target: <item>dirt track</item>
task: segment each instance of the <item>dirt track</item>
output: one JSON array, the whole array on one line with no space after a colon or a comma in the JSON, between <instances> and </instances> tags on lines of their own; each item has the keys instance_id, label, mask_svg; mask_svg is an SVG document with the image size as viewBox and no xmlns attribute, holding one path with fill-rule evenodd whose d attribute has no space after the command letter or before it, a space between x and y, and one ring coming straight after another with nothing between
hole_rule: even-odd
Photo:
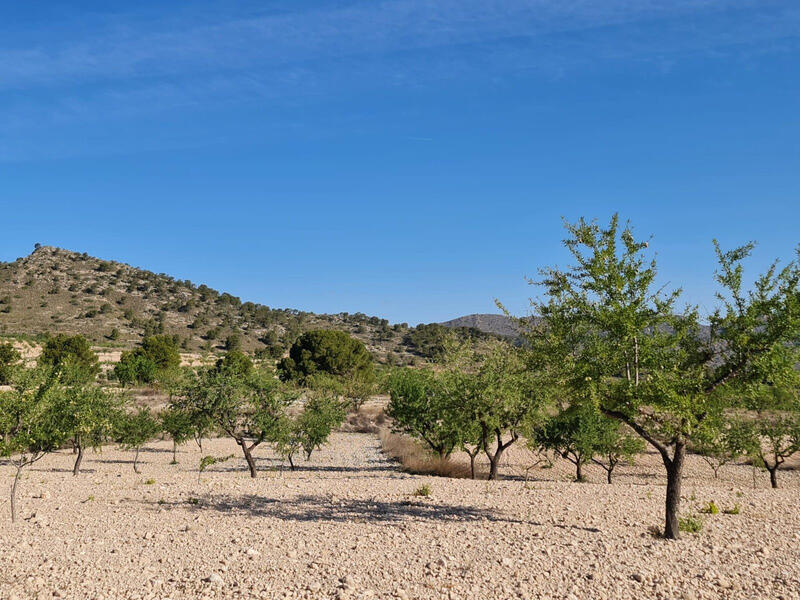
<instances>
[{"instance_id":1,"label":"dirt track","mask_svg":"<svg viewBox=\"0 0 800 600\"><path fill-rule=\"evenodd\" d=\"M151 444L143 455L141 476L132 473L130 453L108 448L100 454L87 453L83 475L71 477L71 455L66 451L46 458L29 470L20 487L21 521L12 527L8 519L7 485L3 487L0 508L0 598L153 599L206 598L666 598L800 598L800 472L781 472L783 490L766 489L766 477L760 473L756 490L749 467L724 467L721 481L710 480L711 470L692 456L684 489L684 511L713 499L723 510L739 503L742 514L705 516L704 532L672 543L653 538L646 528L661 524L663 478L654 456L645 457L636 467L623 467L615 485L603 484L604 472L589 468L592 483L570 483L568 465L530 471L532 481L510 480L490 482L412 476L401 473L381 455L374 435L336 434L332 443L296 472L267 470L280 464L265 450L260 450L262 475L251 481L239 456L212 468L197 482L198 449L192 445L181 449L179 466L170 466L169 442ZM207 442L204 454L234 454L238 448L223 439ZM506 477L520 476L523 453L516 452L504 469ZM411 495L422 483L430 483L433 495L424 499ZM10 485L11 467L0 465L0 480Z\"/></svg>"}]
</instances>

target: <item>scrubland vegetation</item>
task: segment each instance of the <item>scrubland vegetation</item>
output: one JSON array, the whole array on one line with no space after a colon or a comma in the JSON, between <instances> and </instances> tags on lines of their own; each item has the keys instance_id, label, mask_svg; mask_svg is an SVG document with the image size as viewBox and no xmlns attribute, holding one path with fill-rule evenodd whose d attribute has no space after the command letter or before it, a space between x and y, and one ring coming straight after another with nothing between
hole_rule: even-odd
<instances>
[{"instance_id":1,"label":"scrubland vegetation","mask_svg":"<svg viewBox=\"0 0 800 600\"><path fill-rule=\"evenodd\" d=\"M114 365L102 365L89 341L81 335L58 334L44 338L37 358L24 357L11 342L0 345L0 455L10 469L9 502L11 521L28 521L31 507L19 504L26 473L49 455L73 453L70 470L75 478L86 478L86 452L126 452L134 474L145 473L141 460L147 448L169 443L170 464L177 479L188 468L200 486L204 475L243 460L250 478L282 472L283 464L314 479L313 461L336 431L366 432L390 460L376 478L401 471L429 478L403 492L415 502L436 502L441 485L429 476L453 478L468 487L473 479L485 480L485 493L502 495L510 502L526 490L535 467L541 478L554 465L576 483L587 482L587 468L603 475L591 494L598 499L628 497L632 490L617 483L619 473L644 460L654 477L653 456L661 462L662 525L637 521L628 535L678 539L683 532L702 536L709 518L735 518L746 501L687 498L684 492L687 462L707 466L714 479L724 480L727 468L746 464L767 474L771 489L781 486L782 471L800 452L800 285L800 266L795 258L755 276L745 273L744 264L755 245L724 250L716 242L718 306L710 315L681 305L680 291L662 287L650 246L614 217L607 226L582 220L568 227L565 245L573 259L568 269L542 268L531 314L516 321L521 336L515 340L423 326L407 331L407 343L425 363L397 366L383 353L378 361L359 338L339 330L313 329L297 334L288 348L255 352L231 332L222 351L191 365L182 364L181 339L146 326L138 346L123 351ZM142 406L135 392L155 389L161 398L158 406ZM169 485L169 472L147 479L147 485ZM347 464L337 472L328 449L326 468L347 478ZM249 507L273 499L254 495L245 501ZM305 498L311 520L317 510L334 517ZM100 272L129 273L109 262ZM585 527L579 514L563 527ZM203 506L203 494L196 494L191 505ZM356 520L358 508L342 506ZM502 471L511 462L519 471ZM389 396L385 406L373 398ZM63 503L85 501L64 496Z\"/></svg>"}]
</instances>

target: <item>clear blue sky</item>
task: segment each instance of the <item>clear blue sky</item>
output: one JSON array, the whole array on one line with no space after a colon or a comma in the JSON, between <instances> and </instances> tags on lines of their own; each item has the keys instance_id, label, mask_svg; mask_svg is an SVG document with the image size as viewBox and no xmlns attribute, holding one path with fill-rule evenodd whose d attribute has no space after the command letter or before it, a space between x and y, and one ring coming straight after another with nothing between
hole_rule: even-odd
<instances>
[{"instance_id":1,"label":"clear blue sky","mask_svg":"<svg viewBox=\"0 0 800 600\"><path fill-rule=\"evenodd\" d=\"M600 217L619 211L643 234L653 234L665 281L685 286L687 300L711 306L712 236L729 245L757 238L756 269L774 257L789 258L800 239L800 2L762 0L563 0L137 1L4 2L0 10L0 260L28 254L35 242L56 245L205 283L253 301L322 312L359 311L411 323L441 320L472 312L495 312L494 297L522 313L533 291L523 280L541 266L563 261L561 218Z\"/></svg>"}]
</instances>

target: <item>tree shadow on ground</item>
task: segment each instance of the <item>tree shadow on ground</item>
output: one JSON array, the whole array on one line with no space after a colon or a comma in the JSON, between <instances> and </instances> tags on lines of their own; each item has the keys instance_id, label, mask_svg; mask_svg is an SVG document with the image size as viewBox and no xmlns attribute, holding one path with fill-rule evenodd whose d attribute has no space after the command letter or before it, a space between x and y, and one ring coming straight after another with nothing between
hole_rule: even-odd
<instances>
[{"instance_id":1,"label":"tree shadow on ground","mask_svg":"<svg viewBox=\"0 0 800 600\"><path fill-rule=\"evenodd\" d=\"M286 521L345 523L361 523L384 524L418 521L447 522L477 522L481 521L542 527L543 523L511 517L494 510L468 506L445 504L414 500L390 501L355 499L333 500L327 496L313 495L304 495L289 499L280 500L251 494L238 496L222 495L204 496L192 502L159 503L160 508L182 508L194 511L215 510L223 513L262 517L269 517ZM556 525L561 528L600 532L597 528L576 526Z\"/></svg>"}]
</instances>

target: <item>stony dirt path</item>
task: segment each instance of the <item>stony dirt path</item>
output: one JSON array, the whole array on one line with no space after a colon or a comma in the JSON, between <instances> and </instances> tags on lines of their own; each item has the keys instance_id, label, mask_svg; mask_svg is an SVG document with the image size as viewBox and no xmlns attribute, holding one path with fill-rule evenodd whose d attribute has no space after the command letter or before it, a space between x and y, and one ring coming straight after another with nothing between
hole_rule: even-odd
<instances>
[{"instance_id":1,"label":"stony dirt path","mask_svg":"<svg viewBox=\"0 0 800 600\"><path fill-rule=\"evenodd\" d=\"M559 470L537 471L532 482L513 480L488 482L405 475L384 458L373 435L336 433L331 444L294 472L274 468L280 464L266 449L258 451L263 472L255 481L247 476L241 456L211 468L197 483L198 448L182 447L178 466L172 466L169 442L152 443L143 454L142 475L133 474L129 453L107 448L100 454L87 453L85 473L73 479L68 451L48 457L29 471L20 488L22 521L12 526L8 520L7 488L0 489L0 598L153 599L216 598L450 598L454 599L571 598L686 598L800 598L800 475L787 472L784 490L748 487L750 470L730 471L730 479L690 478L685 491L687 509L714 499L723 509L739 503L742 514L708 516L702 534L671 543L648 535L646 526L660 523L663 486L657 464L645 462L624 474L617 485L569 483ZM235 454L237 447L224 439L206 442L204 454ZM433 489L430 498L414 497L412 492L425 482ZM0 481L10 485L11 468L0 465Z\"/></svg>"}]
</instances>

